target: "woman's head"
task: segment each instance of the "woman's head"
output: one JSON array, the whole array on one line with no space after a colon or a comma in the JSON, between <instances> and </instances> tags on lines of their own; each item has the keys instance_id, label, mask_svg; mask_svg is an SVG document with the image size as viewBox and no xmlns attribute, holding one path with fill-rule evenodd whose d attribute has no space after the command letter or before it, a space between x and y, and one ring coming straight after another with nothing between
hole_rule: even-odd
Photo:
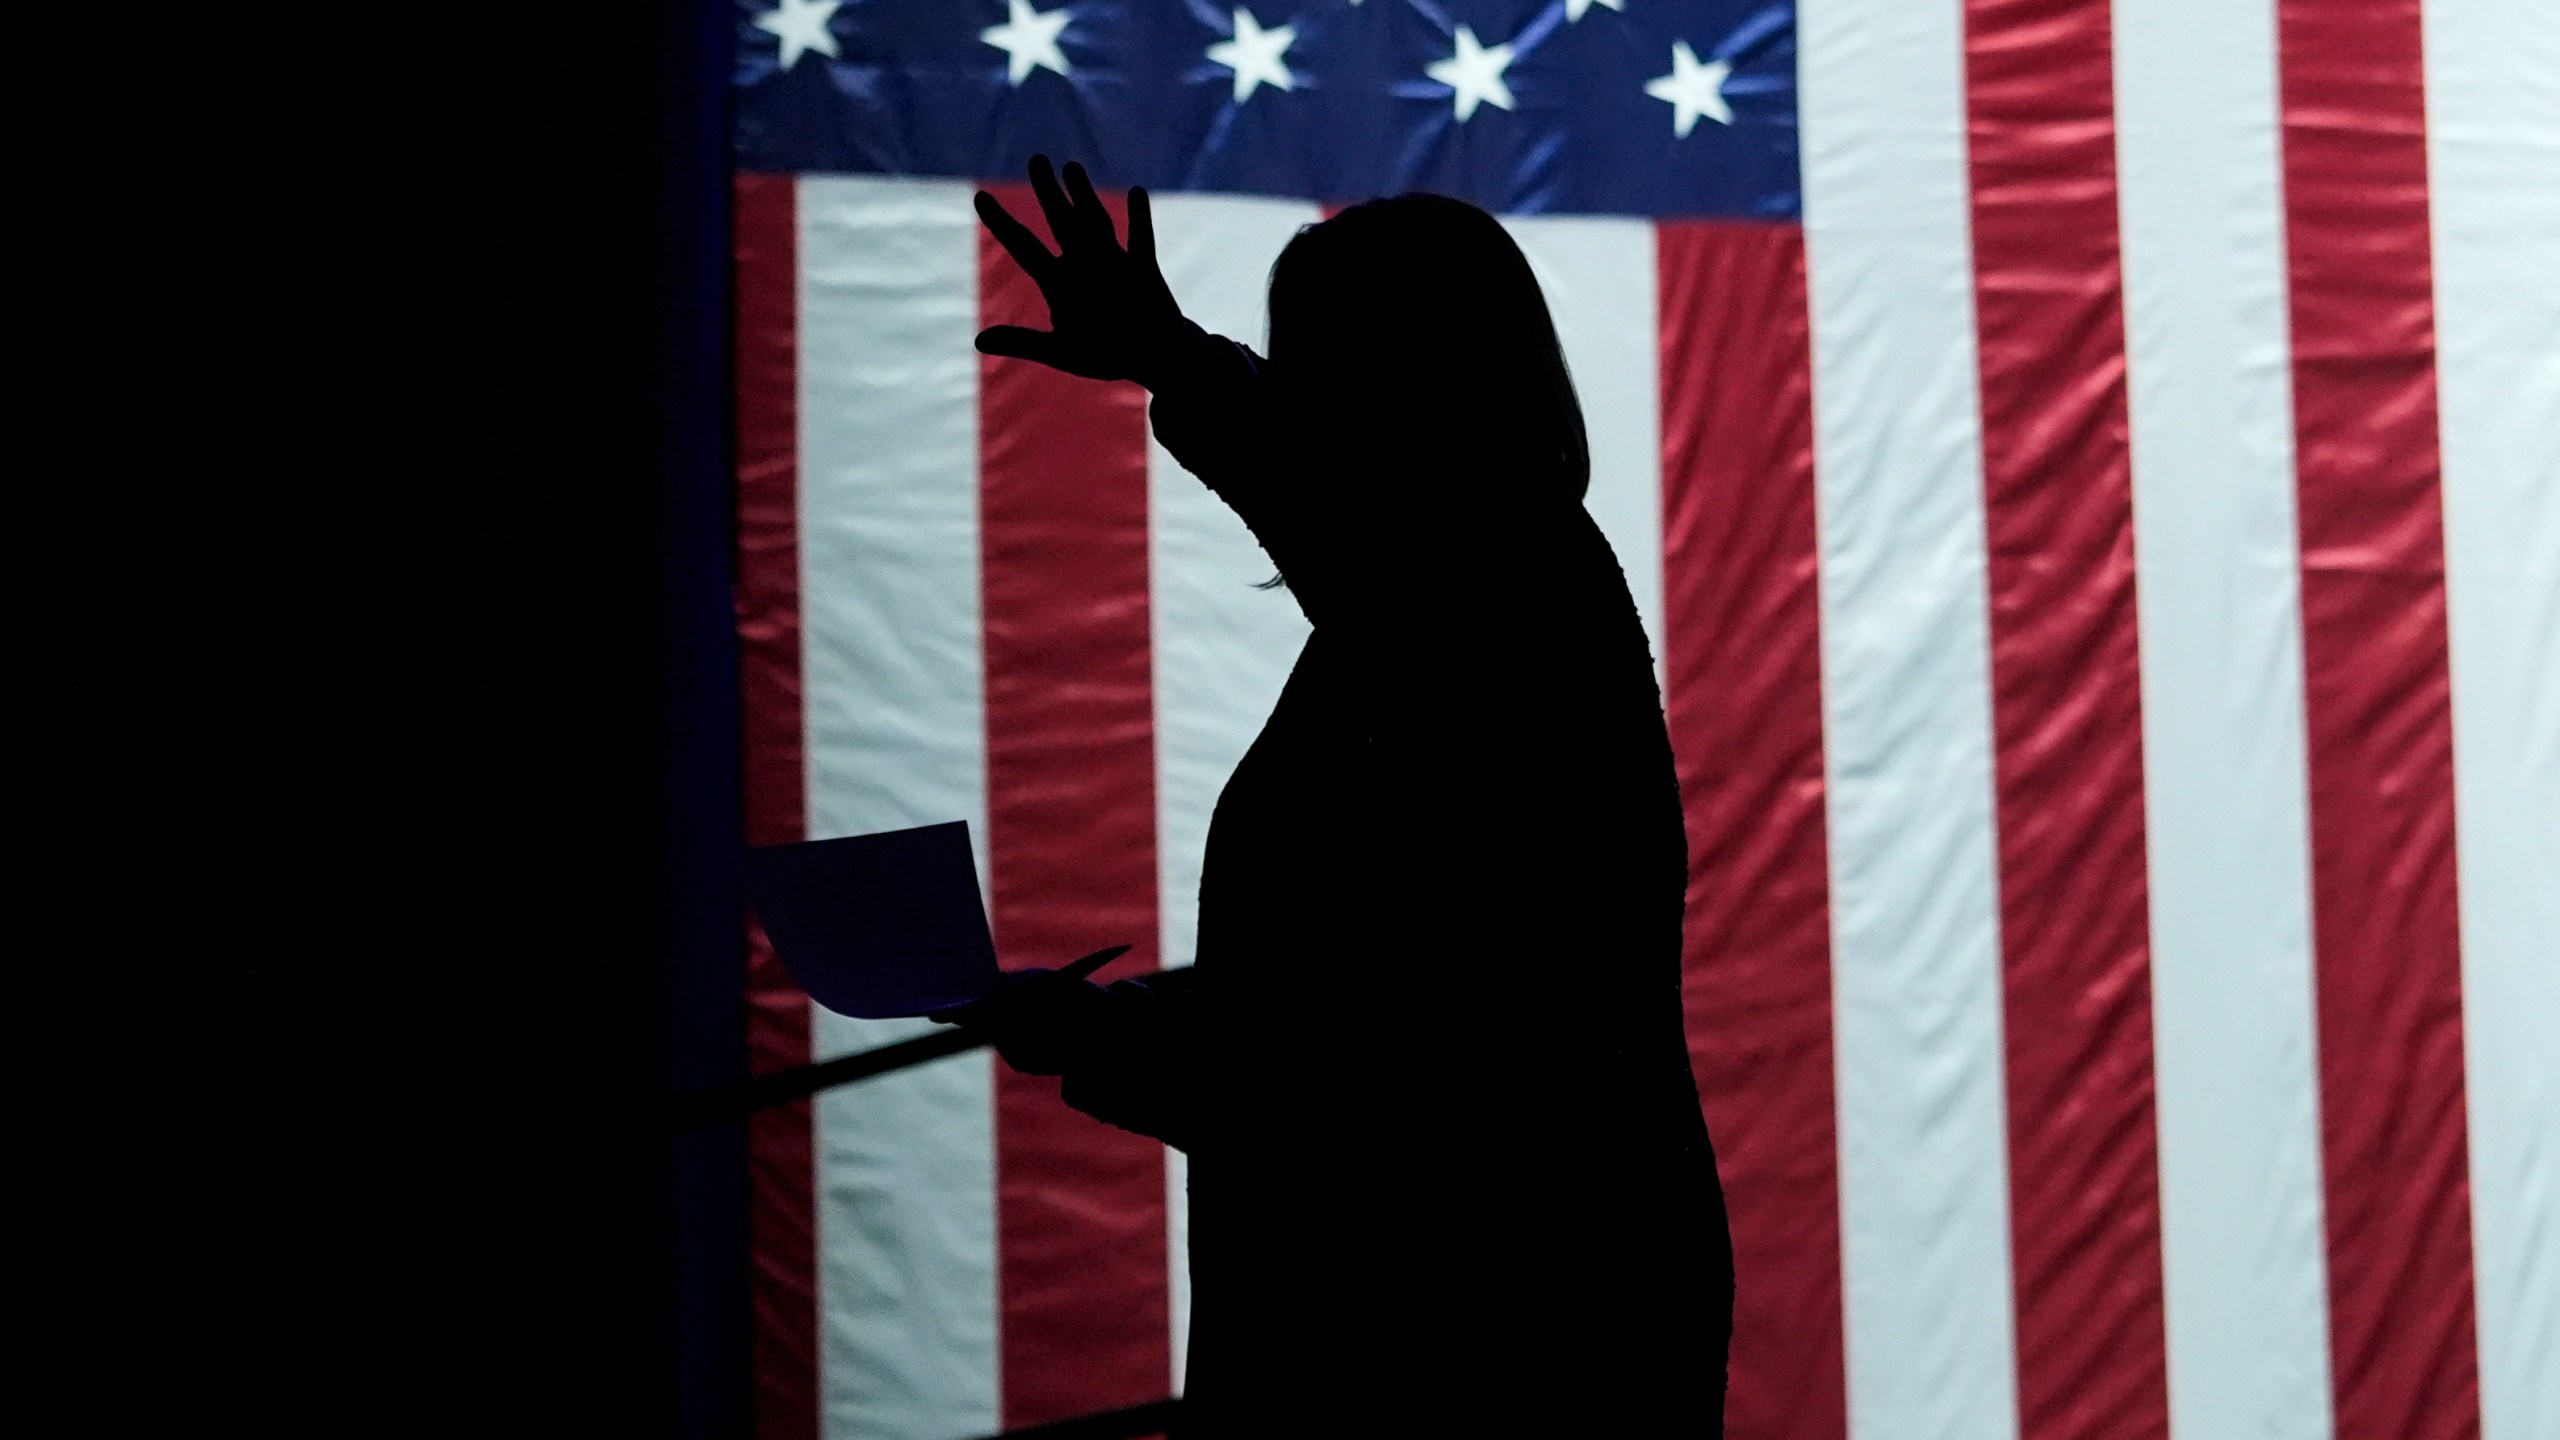
<instances>
[{"instance_id":1,"label":"woman's head","mask_svg":"<svg viewBox=\"0 0 2560 1440\"><path fill-rule=\"evenodd\" d=\"M1351 442L1392 467L1420 463L1521 488L1520 500L1580 500L1589 480L1588 443L1579 404L1545 300L1524 255L1494 217L1465 202L1435 195L1411 194L1363 203L1302 231L1285 249L1271 272L1269 348L1274 366L1313 409L1350 427Z\"/></svg>"}]
</instances>

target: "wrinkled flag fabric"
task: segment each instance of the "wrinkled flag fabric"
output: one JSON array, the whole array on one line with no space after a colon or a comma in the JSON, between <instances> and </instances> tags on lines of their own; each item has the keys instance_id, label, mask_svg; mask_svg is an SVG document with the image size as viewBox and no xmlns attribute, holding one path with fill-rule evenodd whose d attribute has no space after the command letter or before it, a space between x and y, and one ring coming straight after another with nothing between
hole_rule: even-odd
<instances>
[{"instance_id":1,"label":"wrinkled flag fabric","mask_svg":"<svg viewBox=\"0 0 2560 1440\"><path fill-rule=\"evenodd\" d=\"M1662 0L746 0L736 23L738 531L751 841L767 843L966 818L978 835L998 948L1016 966L1137 939L1121 969L1187 963L1208 811L1292 663L1306 626L1243 527L1149 441L1143 394L976 355L982 324L1042 321L1038 295L976 229L971 190L1012 188L1034 150L1152 190L1174 292L1208 328L1257 344L1271 259L1329 206L1414 188L1461 195L1503 215L1546 286L1591 426L1593 512L1619 555L1653 638L1691 826L1687 1003L1695 1064L1728 1191L1739 1281L1727 1433L1756 1440L2162 1437L2545 1440L2560 1430L2560 799L2560 185L2560 14L2481 0L1810 0L1792 6ZM756 1428L764 1440L966 1436L1137 1403L1179 1391L1185 1310L1181 1157L1087 1119L978 1052L827 1094L753 1125ZM753 942L750 1047L760 1070L888 1043L916 1027L818 1014Z\"/></svg>"}]
</instances>

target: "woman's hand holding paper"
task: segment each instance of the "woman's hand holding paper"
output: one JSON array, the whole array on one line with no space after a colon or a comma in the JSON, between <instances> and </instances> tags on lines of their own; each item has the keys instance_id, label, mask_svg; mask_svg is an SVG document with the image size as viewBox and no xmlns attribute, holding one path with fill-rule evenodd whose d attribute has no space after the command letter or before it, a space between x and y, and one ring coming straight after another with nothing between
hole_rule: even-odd
<instances>
[{"instance_id":1,"label":"woman's hand holding paper","mask_svg":"<svg viewBox=\"0 0 2560 1440\"><path fill-rule=\"evenodd\" d=\"M1061 969L1033 968L1006 972L992 993L968 1004L932 1014L935 1022L986 1031L1005 1062L1026 1074L1057 1075L1078 1063L1102 1040L1110 1004L1102 989L1087 977L1131 948L1123 944L1083 957Z\"/></svg>"}]
</instances>

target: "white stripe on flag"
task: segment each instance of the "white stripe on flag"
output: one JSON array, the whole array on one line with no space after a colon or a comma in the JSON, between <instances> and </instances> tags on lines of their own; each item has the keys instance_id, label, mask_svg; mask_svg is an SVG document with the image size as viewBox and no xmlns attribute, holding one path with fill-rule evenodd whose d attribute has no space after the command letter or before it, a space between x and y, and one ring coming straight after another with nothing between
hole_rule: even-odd
<instances>
[{"instance_id":1,"label":"white stripe on flag","mask_svg":"<svg viewBox=\"0 0 2560 1440\"><path fill-rule=\"evenodd\" d=\"M1149 501L1162 963L1169 968L1195 961L1199 879L1211 812L1230 774L1268 716L1309 629L1289 594L1252 588L1273 573L1273 565L1235 514L1151 440ZM1209 330L1263 348L1266 278L1271 264L1300 227L1322 218L1317 208L1299 203L1170 194L1155 201L1160 262L1184 311ZM1174 1382L1178 1391L1186 1354L1190 1294L1187 1261L1187 1167L1180 1151L1167 1150Z\"/></svg>"},{"instance_id":2,"label":"white stripe on flag","mask_svg":"<svg viewBox=\"0 0 2560 1440\"><path fill-rule=\"evenodd\" d=\"M1886 0L1808 0L1799 13L1803 162L1812 327L1841 1166L1842 1248L1850 1427L1857 1440L1958 1436L2003 1440L2017 1433L1998 893L1996 888L1982 479L1959 7Z\"/></svg>"},{"instance_id":3,"label":"white stripe on flag","mask_svg":"<svg viewBox=\"0 0 2560 1440\"><path fill-rule=\"evenodd\" d=\"M2560 1043L2560 795L2560 342L2560 10L2513 0L2427 0L2424 21L2455 781L2481 1421L2484 1440L2533 1440L2560 1434Z\"/></svg>"},{"instance_id":4,"label":"white stripe on flag","mask_svg":"<svg viewBox=\"0 0 2560 1440\"><path fill-rule=\"evenodd\" d=\"M2332 1431L2318 1075L2315 1059L2303 675L2273 1L2161 0L2114 10L2116 92L2142 671L2157 1098L2171 1427L2173 1435L2246 1434L2272 1440L2324 1440Z\"/></svg>"},{"instance_id":5,"label":"white stripe on flag","mask_svg":"<svg viewBox=\"0 0 2560 1440\"><path fill-rule=\"evenodd\" d=\"M986 811L978 555L977 241L967 185L891 179L827 178L800 182L800 536L811 839L966 818L985 864ZM940 1439L998 1429L991 1060L980 1051L822 1095L815 1112L822 1418L827 1437ZM926 1021L863 1022L816 1011L815 1058L881 1045L932 1028Z\"/></svg>"},{"instance_id":6,"label":"white stripe on flag","mask_svg":"<svg viewBox=\"0 0 2560 1440\"><path fill-rule=\"evenodd\" d=\"M1596 217L1511 218L1504 223L1531 262L1553 317L1578 391L1589 434L1592 471L1586 507L1615 552L1645 627L1659 680L1664 657L1662 502L1658 375L1657 262L1651 221Z\"/></svg>"}]
</instances>

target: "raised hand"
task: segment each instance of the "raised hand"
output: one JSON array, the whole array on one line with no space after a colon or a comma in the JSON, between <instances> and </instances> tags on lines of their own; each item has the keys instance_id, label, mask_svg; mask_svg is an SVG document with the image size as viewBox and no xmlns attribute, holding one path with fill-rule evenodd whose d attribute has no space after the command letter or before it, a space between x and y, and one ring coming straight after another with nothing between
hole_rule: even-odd
<instances>
[{"instance_id":1,"label":"raised hand","mask_svg":"<svg viewBox=\"0 0 2560 1440\"><path fill-rule=\"evenodd\" d=\"M1030 183L1060 250L1055 255L990 193L978 192L975 207L988 230L1038 286L1050 310L1050 330L1006 325L987 328L977 336L977 348L987 354L1028 359L1074 375L1103 380L1134 380L1153 389L1178 354L1186 323L1157 265L1150 204L1143 187L1129 192L1129 244L1123 249L1110 216L1079 163L1065 166L1063 188L1046 155L1032 158Z\"/></svg>"}]
</instances>

